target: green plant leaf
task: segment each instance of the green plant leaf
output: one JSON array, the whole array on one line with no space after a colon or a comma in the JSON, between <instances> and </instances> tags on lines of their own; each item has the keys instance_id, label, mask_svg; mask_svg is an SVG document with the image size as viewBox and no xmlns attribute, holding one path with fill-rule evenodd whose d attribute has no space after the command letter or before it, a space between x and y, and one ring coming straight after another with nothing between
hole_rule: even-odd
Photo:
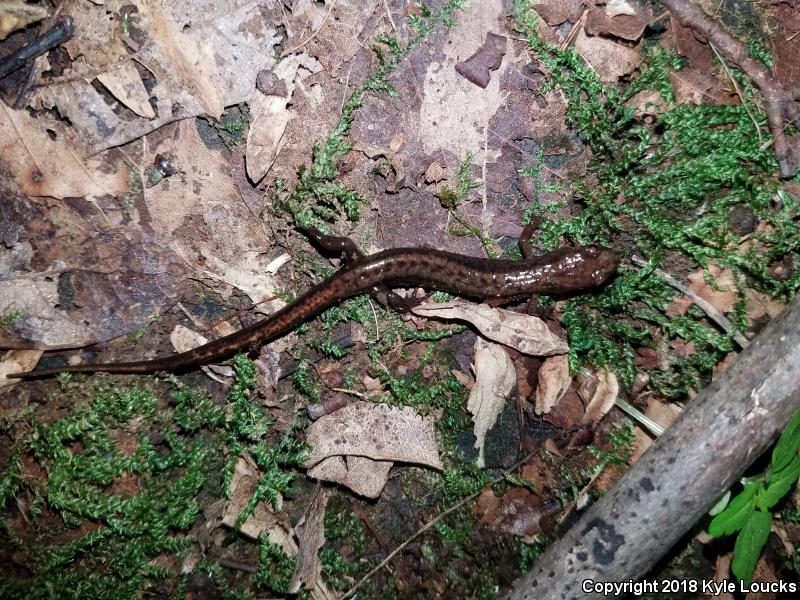
<instances>
[{"instance_id":1,"label":"green plant leaf","mask_svg":"<svg viewBox=\"0 0 800 600\"><path fill-rule=\"evenodd\" d=\"M779 440L772 453L772 468L775 473L784 469L792 460L797 458L798 449L800 449L800 411L797 411L781 435Z\"/></svg>"},{"instance_id":2,"label":"green plant leaf","mask_svg":"<svg viewBox=\"0 0 800 600\"><path fill-rule=\"evenodd\" d=\"M752 512L738 536L735 544L732 565L732 570L735 576L749 585L762 549L768 538L771 529L772 513L757 510Z\"/></svg>"},{"instance_id":3,"label":"green plant leaf","mask_svg":"<svg viewBox=\"0 0 800 600\"><path fill-rule=\"evenodd\" d=\"M709 516L714 517L721 513L729 504L731 497L731 492L729 489L712 507L708 512Z\"/></svg>"},{"instance_id":4,"label":"green plant leaf","mask_svg":"<svg viewBox=\"0 0 800 600\"><path fill-rule=\"evenodd\" d=\"M711 522L708 529L710 534L715 537L719 537L733 533L744 526L755 508L755 500L756 494L762 487L758 484L753 483L745 486L742 492L733 499L725 510L718 514Z\"/></svg>"},{"instance_id":5,"label":"green plant leaf","mask_svg":"<svg viewBox=\"0 0 800 600\"><path fill-rule=\"evenodd\" d=\"M773 471L769 478L766 488L758 495L758 502L759 508L766 510L772 507L782 498L786 495L800 475L800 457L795 456L793 460L784 468L779 471Z\"/></svg>"}]
</instances>

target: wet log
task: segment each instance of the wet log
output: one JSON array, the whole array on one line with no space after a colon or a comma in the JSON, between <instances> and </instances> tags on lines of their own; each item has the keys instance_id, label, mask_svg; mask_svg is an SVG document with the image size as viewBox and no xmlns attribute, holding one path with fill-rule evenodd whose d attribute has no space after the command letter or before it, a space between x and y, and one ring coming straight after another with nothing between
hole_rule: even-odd
<instances>
[{"instance_id":1,"label":"wet log","mask_svg":"<svg viewBox=\"0 0 800 600\"><path fill-rule=\"evenodd\" d=\"M615 485L600 498L563 537L551 545L528 574L516 582L508 597L514 600L535 600L608 597L588 582L628 582L645 578L650 569L693 525L706 516L708 510L741 475L749 465L771 445L800 406L800 299L798 295L753 341L733 362L730 367L689 404L680 416Z\"/></svg>"}]
</instances>

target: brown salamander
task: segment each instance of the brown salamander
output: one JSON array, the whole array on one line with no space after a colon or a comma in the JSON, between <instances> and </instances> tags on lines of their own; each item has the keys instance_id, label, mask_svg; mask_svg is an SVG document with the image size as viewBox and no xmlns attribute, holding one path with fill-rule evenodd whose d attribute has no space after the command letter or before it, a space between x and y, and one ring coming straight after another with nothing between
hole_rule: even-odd
<instances>
[{"instance_id":1,"label":"brown salamander","mask_svg":"<svg viewBox=\"0 0 800 600\"><path fill-rule=\"evenodd\" d=\"M182 353L146 361L98 363L43 369L8 375L19 378L42 377L64 372L151 373L160 371L171 372L187 371L209 362L226 358L238 351L246 351L281 336L330 307L346 299L365 292L386 295L392 287L421 287L443 291L470 298L506 298L537 294L563 295L600 286L610 279L617 269L618 259L613 251L598 246L566 247L535 257L528 256L522 261L481 259L438 250L415 248L395 248L364 256L348 238L325 236L315 230L309 230L308 235L327 250L343 252L347 259L345 266L328 278L301 295L290 304L269 317L234 333Z\"/></svg>"}]
</instances>

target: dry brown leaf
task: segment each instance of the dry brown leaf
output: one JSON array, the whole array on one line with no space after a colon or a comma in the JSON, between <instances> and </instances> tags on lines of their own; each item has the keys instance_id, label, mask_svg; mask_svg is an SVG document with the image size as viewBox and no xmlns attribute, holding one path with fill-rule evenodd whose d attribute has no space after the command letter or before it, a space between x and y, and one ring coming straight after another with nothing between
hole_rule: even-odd
<instances>
[{"instance_id":1,"label":"dry brown leaf","mask_svg":"<svg viewBox=\"0 0 800 600\"><path fill-rule=\"evenodd\" d=\"M507 38L492 32L487 32L484 44L472 55L463 61L456 63L455 70L466 79L482 88L487 86L491 77L491 72L499 68L506 53Z\"/></svg>"},{"instance_id":2,"label":"dry brown leaf","mask_svg":"<svg viewBox=\"0 0 800 600\"><path fill-rule=\"evenodd\" d=\"M170 341L177 352L185 352L204 344L208 342L208 339L199 333L192 330L182 325L177 324L170 334Z\"/></svg>"},{"instance_id":3,"label":"dry brown leaf","mask_svg":"<svg viewBox=\"0 0 800 600\"><path fill-rule=\"evenodd\" d=\"M248 456L240 456L234 468L230 489L230 500L225 507L220 521L228 527L233 527L247 505L258 484L260 477L260 472L258 468ZM274 512L269 504L261 501L241 526L240 532L253 539L257 539L262 533L282 528L286 525L284 514ZM279 507L282 502L282 497L278 495ZM296 548L289 555L296 555Z\"/></svg>"},{"instance_id":4,"label":"dry brown leaf","mask_svg":"<svg viewBox=\"0 0 800 600\"><path fill-rule=\"evenodd\" d=\"M274 290L282 286L278 277L268 271L274 267L271 255L264 252L265 236L233 182L230 168L220 153L208 148L199 135L193 121L187 120L171 126L178 130L165 137L151 149L153 155L160 154L172 157L172 163L178 168L191 170L191 177L171 176L168 186L155 186L148 191L146 206L136 213L137 221L144 221L165 246L172 248L190 264L206 266L202 274L235 287L246 293L256 305L257 311L269 314L285 306L285 302L275 297Z\"/></svg>"},{"instance_id":5,"label":"dry brown leaf","mask_svg":"<svg viewBox=\"0 0 800 600\"><path fill-rule=\"evenodd\" d=\"M357 152L363 152L369 159L384 158L388 162L394 174L392 178L387 178L386 191L390 193L394 193L405 183L406 173L402 160L399 155L389 149L373 145L356 142L353 146L353 150Z\"/></svg>"},{"instance_id":6,"label":"dry brown leaf","mask_svg":"<svg viewBox=\"0 0 800 600\"><path fill-rule=\"evenodd\" d=\"M687 278L689 282L688 287L700 297L708 302L717 310L723 314L731 310L737 301L737 295L732 273L729 269L721 269L714 264L710 264L708 270L714 281L714 287L705 280L705 274L702 269L691 273Z\"/></svg>"},{"instance_id":7,"label":"dry brown leaf","mask_svg":"<svg viewBox=\"0 0 800 600\"><path fill-rule=\"evenodd\" d=\"M461 158L468 152L476 154L483 145L485 125L502 106L505 100L505 93L499 88L505 72L517 67L516 62L507 57L492 77L485 89L479 88L462 77L455 70L455 64L479 50L488 31L500 32L497 24L503 17L502 3L486 2L474 2L464 10L456 25L445 32L446 38L441 47L444 54L441 60L432 62L424 74L423 86L419 93L422 103L415 121L421 124L416 133L425 152L435 153L444 149ZM490 146L486 155L487 162L494 163L501 152L494 146Z\"/></svg>"},{"instance_id":8,"label":"dry brown leaf","mask_svg":"<svg viewBox=\"0 0 800 600\"><path fill-rule=\"evenodd\" d=\"M744 295L745 299L746 315L751 325L755 322L766 318L773 319L781 313L785 305L772 299L766 294L747 288Z\"/></svg>"},{"instance_id":9,"label":"dry brown leaf","mask_svg":"<svg viewBox=\"0 0 800 600\"><path fill-rule=\"evenodd\" d=\"M649 90L644 90L634 95L625 103L626 107L633 107L635 111L634 115L639 118L646 115L651 116L658 115L672 108L673 104L664 100L657 91Z\"/></svg>"},{"instance_id":10,"label":"dry brown leaf","mask_svg":"<svg viewBox=\"0 0 800 600\"><path fill-rule=\"evenodd\" d=\"M73 146L61 138L51 139L44 127L42 121L32 118L26 110L14 110L0 102L0 158L12 174L20 189L29 196L48 196L56 198L95 196L107 192L113 194L123 190L115 189L104 190L101 182L90 169L81 157L75 154Z\"/></svg>"},{"instance_id":11,"label":"dry brown leaf","mask_svg":"<svg viewBox=\"0 0 800 600\"><path fill-rule=\"evenodd\" d=\"M377 460L406 462L426 465L436 469L442 469L435 438L434 417L422 417L411 407L400 408L360 401L352 403L336 412L322 417L311 425L307 433L307 441L313 448L304 466L309 469L326 458L333 456L362 456Z\"/></svg>"},{"instance_id":12,"label":"dry brown leaf","mask_svg":"<svg viewBox=\"0 0 800 600\"><path fill-rule=\"evenodd\" d=\"M676 102L679 104L703 104L713 97L710 92L717 82L712 76L693 67L689 67L676 72L669 72L670 81L675 91Z\"/></svg>"},{"instance_id":13,"label":"dry brown leaf","mask_svg":"<svg viewBox=\"0 0 800 600\"><path fill-rule=\"evenodd\" d=\"M267 503L261 502L256 507L254 511L246 520L239 532L255 540L260 535L266 533L270 542L282 548L288 556L298 556L299 548L292 535L286 514L272 512ZM226 505L220 518L221 522L228 527L232 527L247 504L260 479L260 473L256 465L248 458L240 458L235 467L231 485L231 499ZM333 600L336 596L330 592L324 582L318 579L310 593L315 600Z\"/></svg>"},{"instance_id":14,"label":"dry brown leaf","mask_svg":"<svg viewBox=\"0 0 800 600\"><path fill-rule=\"evenodd\" d=\"M584 26L587 33L591 35L609 35L631 41L635 41L640 39L651 17L649 11L640 14L632 13L618 13L617 16L609 15L607 11L596 8L590 8L587 14L587 18Z\"/></svg>"},{"instance_id":15,"label":"dry brown leaf","mask_svg":"<svg viewBox=\"0 0 800 600\"><path fill-rule=\"evenodd\" d=\"M295 116L294 111L289 108L292 98L292 94L299 80L319 71L322 67L318 61L304 54L289 56L276 66L274 73L278 80L283 83L278 94L266 94L254 88L249 104L250 112L250 126L248 130L246 157L246 164L248 176L252 182L257 183L269 172L285 141L284 134L289 121Z\"/></svg>"},{"instance_id":16,"label":"dry brown leaf","mask_svg":"<svg viewBox=\"0 0 800 600\"><path fill-rule=\"evenodd\" d=\"M644 411L645 415L665 429L679 416L682 410L680 406L674 403L667 403L655 397L649 397ZM636 422L634 429L634 434L633 449L630 462L635 462L653 442L653 435Z\"/></svg>"},{"instance_id":17,"label":"dry brown leaf","mask_svg":"<svg viewBox=\"0 0 800 600\"><path fill-rule=\"evenodd\" d=\"M139 116L149 119L155 118L155 113L149 102L149 95L132 61L125 61L114 68L97 76L98 81L103 84L114 97Z\"/></svg>"},{"instance_id":18,"label":"dry brown leaf","mask_svg":"<svg viewBox=\"0 0 800 600\"><path fill-rule=\"evenodd\" d=\"M450 302L438 304L428 303L411 308L413 313L423 316L467 321L473 325L487 338L506 345L526 354L537 356L547 356L566 353L569 349L566 342L551 332L545 323L537 317L491 307L485 304L476 304L461 300L455 300Z\"/></svg>"},{"instance_id":19,"label":"dry brown leaf","mask_svg":"<svg viewBox=\"0 0 800 600\"><path fill-rule=\"evenodd\" d=\"M5 39L9 34L30 24L44 19L49 14L45 7L28 4L21 0L16 1L0 2L0 41Z\"/></svg>"},{"instance_id":20,"label":"dry brown leaf","mask_svg":"<svg viewBox=\"0 0 800 600\"><path fill-rule=\"evenodd\" d=\"M24 348L34 344L42 348L53 349L78 345L82 342L89 343L96 340L88 324L74 319L65 311L58 309L59 297L58 282L48 276L7 278L0 287L0 314L13 310L22 310L22 318L7 328L0 329L0 345L9 348Z\"/></svg>"},{"instance_id":21,"label":"dry brown leaf","mask_svg":"<svg viewBox=\"0 0 800 600\"><path fill-rule=\"evenodd\" d=\"M485 466L484 449L486 435L494 425L513 389L516 383L516 375L513 363L508 355L501 346L487 342L478 338L475 347L474 367L475 371L475 384L471 391L467 404L468 411L473 415L475 442L475 447L480 451L476 464L480 467Z\"/></svg>"},{"instance_id":22,"label":"dry brown leaf","mask_svg":"<svg viewBox=\"0 0 800 600\"><path fill-rule=\"evenodd\" d=\"M612 408L619 393L619 384L615 373L607 370L601 370L596 373L597 383L594 393L588 402L584 416L584 422L598 423Z\"/></svg>"},{"instance_id":23,"label":"dry brown leaf","mask_svg":"<svg viewBox=\"0 0 800 600\"><path fill-rule=\"evenodd\" d=\"M632 16L637 14L638 5L634 5L628 0L608 0L605 9L605 13L610 17L614 17L620 15L628 15Z\"/></svg>"},{"instance_id":24,"label":"dry brown leaf","mask_svg":"<svg viewBox=\"0 0 800 600\"><path fill-rule=\"evenodd\" d=\"M191 38L183 34L180 27L171 13L165 10L169 5L161 6L155 1L143 3L143 13L148 16L150 26L148 30L154 44L172 68L180 83L187 88L198 101L207 115L219 120L225 107L218 85L219 75L215 64L213 47L208 39L204 43L200 40Z\"/></svg>"},{"instance_id":25,"label":"dry brown leaf","mask_svg":"<svg viewBox=\"0 0 800 600\"><path fill-rule=\"evenodd\" d=\"M328 501L328 494L322 486L317 486L311 504L307 510L302 521L295 528L299 546L296 567L288 587L288 594L296 594L302 587L307 590L313 589L320 578L322 567L318 552L325 542L325 533L324 520L326 508Z\"/></svg>"},{"instance_id":26,"label":"dry brown leaf","mask_svg":"<svg viewBox=\"0 0 800 600\"><path fill-rule=\"evenodd\" d=\"M589 36L581 29L575 38L575 47L579 54L597 74L603 83L614 83L620 77L631 73L643 60L640 44L630 47L599 36Z\"/></svg>"},{"instance_id":27,"label":"dry brown leaf","mask_svg":"<svg viewBox=\"0 0 800 600\"><path fill-rule=\"evenodd\" d=\"M549 413L569 388L572 381L569 370L568 355L559 355L547 358L541 366L538 372L538 385L535 398L535 414L540 415Z\"/></svg>"},{"instance_id":28,"label":"dry brown leaf","mask_svg":"<svg viewBox=\"0 0 800 600\"><path fill-rule=\"evenodd\" d=\"M539 14L546 23L553 26L562 24L566 21L577 22L581 15L584 9L583 0L534 0L533 5L534 10Z\"/></svg>"},{"instance_id":29,"label":"dry brown leaf","mask_svg":"<svg viewBox=\"0 0 800 600\"><path fill-rule=\"evenodd\" d=\"M0 355L0 388L12 385L21 381L20 379L6 379L7 374L24 372L32 370L38 362L43 352L42 350L10 350Z\"/></svg>"},{"instance_id":30,"label":"dry brown leaf","mask_svg":"<svg viewBox=\"0 0 800 600\"><path fill-rule=\"evenodd\" d=\"M424 181L429 184L436 183L448 179L451 175L450 170L445 167L442 167L437 161L433 161L424 173Z\"/></svg>"},{"instance_id":31,"label":"dry brown leaf","mask_svg":"<svg viewBox=\"0 0 800 600\"><path fill-rule=\"evenodd\" d=\"M516 486L498 499L490 487L483 491L475 508L476 513L480 515L481 522L493 528L511 535L521 537L528 537L541 533L540 521L552 510L545 510L541 498L527 489Z\"/></svg>"},{"instance_id":32,"label":"dry brown leaf","mask_svg":"<svg viewBox=\"0 0 800 600\"><path fill-rule=\"evenodd\" d=\"M714 60L712 50L700 34L696 33L691 27L683 25L674 15L670 15L670 27L674 36L679 54L689 59L692 67L704 73L711 73ZM679 104L682 101L678 99Z\"/></svg>"},{"instance_id":33,"label":"dry brown leaf","mask_svg":"<svg viewBox=\"0 0 800 600\"><path fill-rule=\"evenodd\" d=\"M190 4L151 0L132 5L126 0L107 0L102 8L87 2L71 2L69 10L78 26L72 39L64 45L73 60L64 76L46 80L30 93L30 106L38 110L56 109L60 115L69 119L69 126L59 122L55 132L66 133L81 156L87 156L138 138L176 120L207 114L218 118L224 107L248 101L258 72L273 67L276 61L272 49L281 39L277 31L281 13L280 7L256 2L216 3L209 0L196 0ZM155 118L136 118L134 114L108 101L108 97L91 86L97 75L114 69L119 63L129 61L133 55L142 70L151 73L148 100L154 103ZM127 36L116 15L128 17Z\"/></svg>"},{"instance_id":34,"label":"dry brown leaf","mask_svg":"<svg viewBox=\"0 0 800 600\"><path fill-rule=\"evenodd\" d=\"M323 460L308 470L307 474L310 478L339 484L348 488L358 495L372 499L376 498L380 495L388 480L389 473L394 463L390 461L373 460L362 456L332 456Z\"/></svg>"}]
</instances>

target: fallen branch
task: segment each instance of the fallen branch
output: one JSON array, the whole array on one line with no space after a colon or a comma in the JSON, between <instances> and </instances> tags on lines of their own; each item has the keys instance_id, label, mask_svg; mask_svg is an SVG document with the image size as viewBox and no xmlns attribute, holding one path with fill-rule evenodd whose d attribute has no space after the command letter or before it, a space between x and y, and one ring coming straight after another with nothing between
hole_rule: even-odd
<instances>
[{"instance_id":1,"label":"fallen branch","mask_svg":"<svg viewBox=\"0 0 800 600\"><path fill-rule=\"evenodd\" d=\"M609 597L593 589L587 589L587 582L625 582L643 577L664 554L696 523L743 472L774 440L800 406L800 300L800 295L759 334L723 374L690 403L684 412L613 487L559 540L552 545L526 576L516 582L509 597L514 600Z\"/></svg>"},{"instance_id":2,"label":"fallen branch","mask_svg":"<svg viewBox=\"0 0 800 600\"><path fill-rule=\"evenodd\" d=\"M795 156L793 160L793 150L784 132L788 121L800 125L800 106L795 101L792 94L782 86L760 62L750 57L745 45L730 34L698 5L686 0L663 0L663 4L680 23L695 30L700 34L728 60L742 69L759 89L764 98L768 123L773 137L773 143L781 178L788 179L794 177L796 171Z\"/></svg>"}]
</instances>

